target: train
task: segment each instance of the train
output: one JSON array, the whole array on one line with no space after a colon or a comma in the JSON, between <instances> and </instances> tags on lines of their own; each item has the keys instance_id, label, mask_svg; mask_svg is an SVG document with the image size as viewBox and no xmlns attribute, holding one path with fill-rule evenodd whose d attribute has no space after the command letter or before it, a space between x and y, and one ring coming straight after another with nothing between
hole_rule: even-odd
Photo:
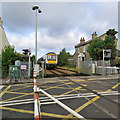
<instances>
[{"instance_id":1,"label":"train","mask_svg":"<svg viewBox=\"0 0 120 120\"><path fill-rule=\"evenodd\" d=\"M57 67L58 57L57 59L57 54L53 52L50 52L45 55L45 59L46 69L53 69Z\"/></svg>"}]
</instances>

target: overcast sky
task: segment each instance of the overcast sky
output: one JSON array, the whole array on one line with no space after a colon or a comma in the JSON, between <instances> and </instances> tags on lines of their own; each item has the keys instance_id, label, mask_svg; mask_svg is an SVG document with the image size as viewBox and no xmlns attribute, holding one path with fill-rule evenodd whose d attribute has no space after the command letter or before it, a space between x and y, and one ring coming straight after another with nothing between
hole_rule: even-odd
<instances>
[{"instance_id":1,"label":"overcast sky","mask_svg":"<svg viewBox=\"0 0 120 120\"><path fill-rule=\"evenodd\" d=\"M42 13L38 14L38 58L51 51L58 53L64 48L72 54L74 54L75 50L74 46L80 42L80 37L85 37L86 41L91 39L92 37L91 38L92 33L96 31L98 35L99 36L104 33L109 29L113 29L114 27L118 32L118 3L116 2L75 2L77 3L69 2L44 2L38 3L28 2L24 3L20 2L6 2L2 3L2 15L3 25L8 39L11 44L15 46L15 49L19 52L24 48L31 48L32 52L33 53L34 53L35 33L35 11L32 11L32 6L36 4L39 5L39 6L42 11Z\"/></svg>"}]
</instances>

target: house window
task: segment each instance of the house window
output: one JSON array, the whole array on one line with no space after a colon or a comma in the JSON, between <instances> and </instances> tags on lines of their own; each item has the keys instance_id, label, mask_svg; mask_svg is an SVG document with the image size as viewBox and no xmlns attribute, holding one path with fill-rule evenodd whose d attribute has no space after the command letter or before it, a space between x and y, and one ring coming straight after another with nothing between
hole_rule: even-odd
<instances>
[{"instance_id":1,"label":"house window","mask_svg":"<svg viewBox=\"0 0 120 120\"><path fill-rule=\"evenodd\" d=\"M83 53L85 53L85 46L83 46Z\"/></svg>"},{"instance_id":2,"label":"house window","mask_svg":"<svg viewBox=\"0 0 120 120\"><path fill-rule=\"evenodd\" d=\"M77 48L78 54L80 52L79 49L80 48Z\"/></svg>"}]
</instances>

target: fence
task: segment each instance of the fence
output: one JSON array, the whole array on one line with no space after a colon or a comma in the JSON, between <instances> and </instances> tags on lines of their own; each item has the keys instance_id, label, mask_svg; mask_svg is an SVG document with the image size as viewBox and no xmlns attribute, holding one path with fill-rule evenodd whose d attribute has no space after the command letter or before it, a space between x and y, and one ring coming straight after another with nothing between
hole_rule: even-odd
<instances>
[{"instance_id":1,"label":"fence","mask_svg":"<svg viewBox=\"0 0 120 120\"><path fill-rule=\"evenodd\" d=\"M110 61L104 61L104 63L101 59L101 61L77 61L77 65L76 68L81 70L80 71L80 72L86 74L90 75L95 74L100 74L104 75L111 74L117 74L118 72L118 68L116 67L110 67Z\"/></svg>"}]
</instances>

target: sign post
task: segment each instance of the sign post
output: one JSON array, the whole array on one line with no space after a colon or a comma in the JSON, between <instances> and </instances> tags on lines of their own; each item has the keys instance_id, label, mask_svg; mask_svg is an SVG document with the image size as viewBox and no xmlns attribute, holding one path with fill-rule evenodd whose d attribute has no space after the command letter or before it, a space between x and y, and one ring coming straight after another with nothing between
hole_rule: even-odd
<instances>
[{"instance_id":1,"label":"sign post","mask_svg":"<svg viewBox=\"0 0 120 120\"><path fill-rule=\"evenodd\" d=\"M105 71L104 72L105 67L104 69L105 63L104 65L105 58L111 58L111 49L103 49L103 76Z\"/></svg>"}]
</instances>

